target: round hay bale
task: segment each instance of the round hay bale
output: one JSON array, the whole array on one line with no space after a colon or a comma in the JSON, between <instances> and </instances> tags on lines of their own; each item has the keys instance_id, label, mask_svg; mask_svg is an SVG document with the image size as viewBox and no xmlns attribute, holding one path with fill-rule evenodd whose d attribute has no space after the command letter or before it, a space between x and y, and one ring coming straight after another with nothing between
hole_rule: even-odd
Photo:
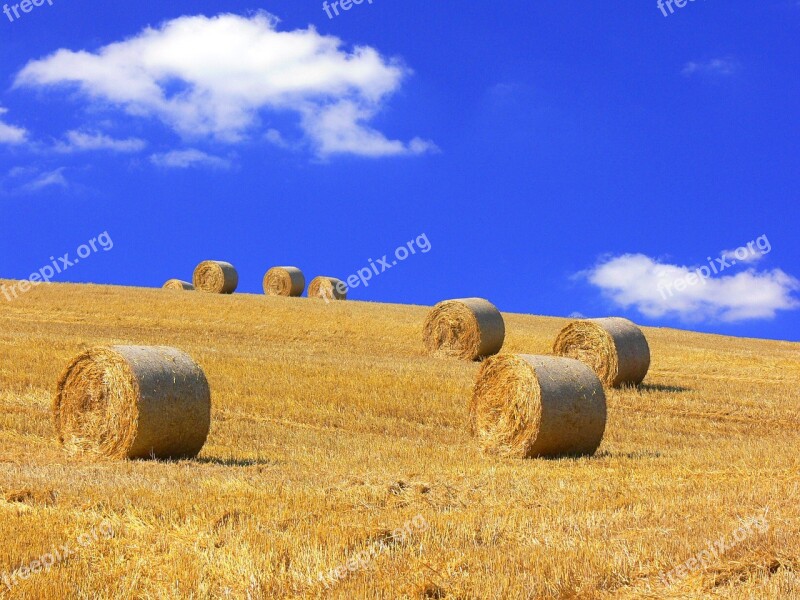
<instances>
[{"instance_id":1,"label":"round hay bale","mask_svg":"<svg viewBox=\"0 0 800 600\"><path fill-rule=\"evenodd\" d=\"M505 334L504 320L499 310L487 300L480 298L467 298L440 302L432 308L425 321L423 332L423 340L428 355L439 357L450 357L468 360L474 360L498 353L503 346Z\"/></svg>"},{"instance_id":2,"label":"round hay bale","mask_svg":"<svg viewBox=\"0 0 800 600\"><path fill-rule=\"evenodd\" d=\"M273 267L267 271L263 281L263 286L265 294L271 296L300 297L305 289L305 278L301 270L295 267Z\"/></svg>"},{"instance_id":3,"label":"round hay bale","mask_svg":"<svg viewBox=\"0 0 800 600\"><path fill-rule=\"evenodd\" d=\"M219 294L232 294L236 289L238 285L238 274L235 268L229 263L221 261L203 261L196 268L193 275L193 283L195 288L200 291Z\"/></svg>"},{"instance_id":4,"label":"round hay bale","mask_svg":"<svg viewBox=\"0 0 800 600\"><path fill-rule=\"evenodd\" d=\"M604 435L607 415L606 400L602 384L590 368L577 360L551 356L501 355L488 358L479 369L470 406L470 418L472 431L485 451L503 456L527 458L594 454Z\"/></svg>"},{"instance_id":5,"label":"round hay bale","mask_svg":"<svg viewBox=\"0 0 800 600\"><path fill-rule=\"evenodd\" d=\"M591 367L606 386L617 387L624 385L637 385L644 380L650 365L650 351L646 338L640 328L627 319L615 317L574 321L565 327L559 334L554 343L554 354L577 359Z\"/></svg>"},{"instance_id":6,"label":"round hay bale","mask_svg":"<svg viewBox=\"0 0 800 600\"><path fill-rule=\"evenodd\" d=\"M184 352L170 347L112 346L89 349L73 359L59 377L53 403L54 424L60 442L69 453L117 458L185 458L197 456L204 444L210 428L211 401L209 385L201 368Z\"/></svg>"},{"instance_id":7,"label":"round hay bale","mask_svg":"<svg viewBox=\"0 0 800 600\"><path fill-rule=\"evenodd\" d=\"M308 298L319 298L327 301L338 300L346 300L347 296L347 287L344 282L336 278L323 276L320 276L313 279L309 285L308 290Z\"/></svg>"},{"instance_id":8,"label":"round hay bale","mask_svg":"<svg viewBox=\"0 0 800 600\"><path fill-rule=\"evenodd\" d=\"M182 280L176 279L170 279L161 287L166 290L185 291L191 291L195 289L193 284Z\"/></svg>"}]
</instances>

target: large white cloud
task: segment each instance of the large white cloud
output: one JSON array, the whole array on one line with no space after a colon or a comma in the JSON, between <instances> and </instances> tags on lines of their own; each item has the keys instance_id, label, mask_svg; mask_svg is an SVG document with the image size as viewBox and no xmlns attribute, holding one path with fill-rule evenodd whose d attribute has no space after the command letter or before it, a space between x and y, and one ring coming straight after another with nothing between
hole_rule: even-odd
<instances>
[{"instance_id":1,"label":"large white cloud","mask_svg":"<svg viewBox=\"0 0 800 600\"><path fill-rule=\"evenodd\" d=\"M796 309L800 304L794 293L800 289L800 281L779 269L759 271L752 268L729 275L724 272L703 278L703 267L691 267L662 263L643 254L627 254L604 259L592 269L582 274L618 306L625 308L634 307L646 316L654 318L671 316L690 321L714 319L730 322L773 318L777 311Z\"/></svg>"},{"instance_id":2,"label":"large white cloud","mask_svg":"<svg viewBox=\"0 0 800 600\"><path fill-rule=\"evenodd\" d=\"M389 139L366 124L400 86L410 71L397 61L385 59L372 47L360 46L348 51L339 38L319 34L313 27L291 31L278 31L276 18L263 12L249 18L230 14L181 17L144 30L134 37L102 47L95 52L61 49L48 57L29 62L16 76L15 86L75 85L91 99L122 108L130 115L158 118L184 137L211 137L232 143L247 137L260 125L259 114L264 111L296 116L318 154L350 153L371 156L418 153L434 148L432 144L416 139L408 143Z\"/></svg>"}]
</instances>

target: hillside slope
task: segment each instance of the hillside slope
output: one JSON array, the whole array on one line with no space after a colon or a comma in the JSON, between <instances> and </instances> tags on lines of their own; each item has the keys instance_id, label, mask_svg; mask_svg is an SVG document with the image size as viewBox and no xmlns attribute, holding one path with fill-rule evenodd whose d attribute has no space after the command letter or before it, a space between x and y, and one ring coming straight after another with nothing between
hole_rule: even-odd
<instances>
[{"instance_id":1,"label":"hillside slope","mask_svg":"<svg viewBox=\"0 0 800 600\"><path fill-rule=\"evenodd\" d=\"M425 358L420 338L426 307L236 295L227 297L144 289L69 284L40 286L10 303L0 297L0 539L0 597L265 598L294 596L451 598L800 597L800 494L800 344L729 338L662 329L646 329L653 356L652 369L642 388L610 392L608 432L597 457L581 459L514 461L483 457L468 433L466 407L477 365ZM55 442L50 417L50 396L59 372L73 355L92 345L115 343L170 345L186 350L203 366L214 394L211 437L197 461L88 463L66 457ZM564 319L507 314L506 352L547 353ZM67 544L73 548L47 571L3 583L3 575ZM716 541L727 539L725 550L689 565L667 586L658 574L681 566ZM357 554L366 559L343 578L319 579ZM391 531L410 523L404 539L391 538ZM101 526L113 536L90 534Z\"/></svg>"}]
</instances>

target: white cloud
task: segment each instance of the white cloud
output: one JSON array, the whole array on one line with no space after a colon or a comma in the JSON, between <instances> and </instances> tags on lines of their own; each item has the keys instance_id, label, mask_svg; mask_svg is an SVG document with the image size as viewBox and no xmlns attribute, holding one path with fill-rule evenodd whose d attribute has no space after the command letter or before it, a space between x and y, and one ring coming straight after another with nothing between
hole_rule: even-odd
<instances>
[{"instance_id":1,"label":"white cloud","mask_svg":"<svg viewBox=\"0 0 800 600\"><path fill-rule=\"evenodd\" d=\"M38 169L32 166L17 166L10 169L7 174L9 178L16 178L23 177L29 175L35 174Z\"/></svg>"},{"instance_id":2,"label":"white cloud","mask_svg":"<svg viewBox=\"0 0 800 600\"><path fill-rule=\"evenodd\" d=\"M63 174L64 167L62 167L52 171L44 172L28 183L21 186L19 190L23 192L34 192L46 188L55 186L56 187L68 188L68 183Z\"/></svg>"},{"instance_id":3,"label":"white cloud","mask_svg":"<svg viewBox=\"0 0 800 600\"><path fill-rule=\"evenodd\" d=\"M628 254L605 259L592 269L582 274L593 285L599 288L616 305L623 308L634 307L646 316L653 318L672 316L688 321L711 319L732 322L747 320L773 318L777 311L797 309L800 305L794 293L800 290L800 281L779 269L759 271L752 268L733 275L720 274L704 279L697 275L698 268L661 263L643 254ZM682 290L675 288L675 281L683 281Z\"/></svg>"},{"instance_id":4,"label":"white cloud","mask_svg":"<svg viewBox=\"0 0 800 600\"><path fill-rule=\"evenodd\" d=\"M147 28L136 36L103 47L95 52L60 50L45 58L29 62L16 76L15 86L75 85L91 99L121 108L131 115L157 118L185 137L211 137L232 143L239 141L259 127L259 112L296 113L311 144L321 156L341 152L369 156L421 153L433 145L417 139L409 143L390 139L366 125L411 71L394 60L387 60L371 47L359 46L348 52L339 38L319 34L313 27L291 31L277 31L277 19L263 12L249 18L225 13L216 17L188 16L168 21L156 29Z\"/></svg>"},{"instance_id":5,"label":"white cloud","mask_svg":"<svg viewBox=\"0 0 800 600\"><path fill-rule=\"evenodd\" d=\"M724 75L731 75L735 73L738 67L737 63L732 58L717 58L704 61L690 61L683 68L682 73L685 77L697 74Z\"/></svg>"},{"instance_id":6,"label":"white cloud","mask_svg":"<svg viewBox=\"0 0 800 600\"><path fill-rule=\"evenodd\" d=\"M72 130L66 133L67 142L58 142L54 148L60 152L69 153L82 151L105 150L122 153L133 153L141 151L146 145L145 141L137 138L121 139L115 139L100 133L92 133Z\"/></svg>"},{"instance_id":7,"label":"white cloud","mask_svg":"<svg viewBox=\"0 0 800 600\"><path fill-rule=\"evenodd\" d=\"M349 153L375 157L379 156L413 154L418 154L437 150L436 145L416 137L407 144L394 140L389 140L380 133L365 124L374 114L374 109L367 108L349 100L344 100L335 104L322 108L317 107L305 111L303 122L304 129L317 141L321 154L326 155L341 153Z\"/></svg>"},{"instance_id":8,"label":"white cloud","mask_svg":"<svg viewBox=\"0 0 800 600\"><path fill-rule=\"evenodd\" d=\"M280 131L271 128L266 131L263 137L272 144L281 148L289 148L290 144L286 141Z\"/></svg>"},{"instance_id":9,"label":"white cloud","mask_svg":"<svg viewBox=\"0 0 800 600\"><path fill-rule=\"evenodd\" d=\"M210 155L197 149L187 149L185 150L179 150L158 154L153 154L150 158L151 162L158 166L166 168L188 168L192 167L205 166L218 169L226 169L231 166L229 160Z\"/></svg>"},{"instance_id":10,"label":"white cloud","mask_svg":"<svg viewBox=\"0 0 800 600\"><path fill-rule=\"evenodd\" d=\"M19 127L9 125L0 120L0 144L20 144L26 142L28 133L26 129ZM0 117L8 112L8 109L0 107Z\"/></svg>"},{"instance_id":11,"label":"white cloud","mask_svg":"<svg viewBox=\"0 0 800 600\"><path fill-rule=\"evenodd\" d=\"M745 263L753 264L764 258L765 254L758 250L752 251L746 248L743 249L747 252L742 251L742 248L731 250L726 250L721 253L721 257L732 264Z\"/></svg>"}]
</instances>

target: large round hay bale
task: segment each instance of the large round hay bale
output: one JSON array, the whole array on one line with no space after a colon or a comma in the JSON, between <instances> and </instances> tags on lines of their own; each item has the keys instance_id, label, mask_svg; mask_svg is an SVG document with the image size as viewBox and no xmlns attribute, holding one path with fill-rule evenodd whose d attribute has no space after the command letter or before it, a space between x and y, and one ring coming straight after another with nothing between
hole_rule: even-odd
<instances>
[{"instance_id":1,"label":"large round hay bale","mask_svg":"<svg viewBox=\"0 0 800 600\"><path fill-rule=\"evenodd\" d=\"M573 321L559 333L554 343L554 354L577 359L591 367L606 386L617 387L624 385L637 385L644 380L650 365L650 350L645 336L638 326L625 318L605 318Z\"/></svg>"},{"instance_id":2,"label":"large round hay bale","mask_svg":"<svg viewBox=\"0 0 800 600\"><path fill-rule=\"evenodd\" d=\"M221 294L232 294L236 289L238 285L238 273L231 263L220 261L213 261L209 260L200 263L196 268L193 275L193 283L195 288L200 291Z\"/></svg>"},{"instance_id":3,"label":"large round hay bale","mask_svg":"<svg viewBox=\"0 0 800 600\"><path fill-rule=\"evenodd\" d=\"M502 355L488 358L479 369L470 406L471 428L485 451L503 456L527 458L594 454L601 443L605 429L607 413L605 396L602 384L590 368L577 360L551 356Z\"/></svg>"},{"instance_id":4,"label":"large round hay bale","mask_svg":"<svg viewBox=\"0 0 800 600\"><path fill-rule=\"evenodd\" d=\"M322 276L318 276L311 281L308 288L308 297L323 299L327 301L338 300L346 300L347 296L347 287L345 283L337 278Z\"/></svg>"},{"instance_id":5,"label":"large round hay bale","mask_svg":"<svg viewBox=\"0 0 800 600\"><path fill-rule=\"evenodd\" d=\"M177 279L170 279L162 286L164 290L187 291L191 291L195 289L194 285L192 283Z\"/></svg>"},{"instance_id":6,"label":"large round hay bale","mask_svg":"<svg viewBox=\"0 0 800 600\"><path fill-rule=\"evenodd\" d=\"M204 444L210 429L211 396L208 383L202 369L184 352L170 347L110 346L90 349L73 359L60 376L53 402L54 425L60 441L69 453L120 458L184 458L197 456Z\"/></svg>"},{"instance_id":7,"label":"large round hay bale","mask_svg":"<svg viewBox=\"0 0 800 600\"><path fill-rule=\"evenodd\" d=\"M429 355L439 357L452 357L467 360L474 360L495 354L502 348L505 336L505 327L503 318L499 310L487 300L480 298L467 298L440 302L431 309L424 324L423 339L426 350Z\"/></svg>"},{"instance_id":8,"label":"large round hay bale","mask_svg":"<svg viewBox=\"0 0 800 600\"><path fill-rule=\"evenodd\" d=\"M301 270L295 267L273 267L266 272L263 282L264 293L271 296L300 297L305 289L305 278Z\"/></svg>"}]
</instances>

